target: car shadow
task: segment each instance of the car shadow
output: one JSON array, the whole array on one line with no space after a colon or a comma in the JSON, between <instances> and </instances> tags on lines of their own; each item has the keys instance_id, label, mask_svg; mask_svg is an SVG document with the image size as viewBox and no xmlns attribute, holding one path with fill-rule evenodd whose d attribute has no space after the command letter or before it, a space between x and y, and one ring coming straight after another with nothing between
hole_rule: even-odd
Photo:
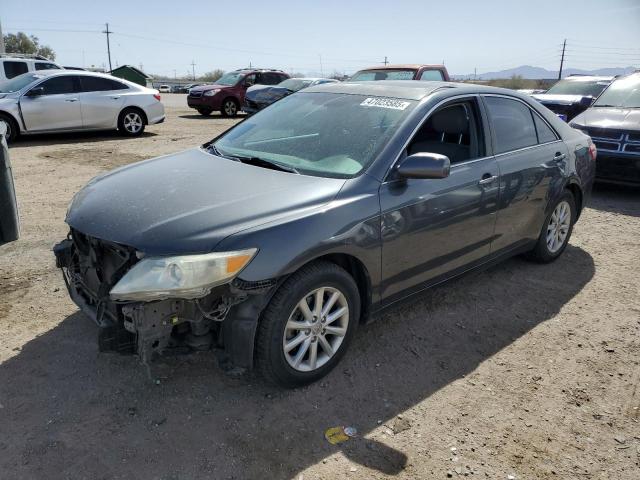
<instances>
[{"instance_id":1,"label":"car shadow","mask_svg":"<svg viewBox=\"0 0 640 480\"><path fill-rule=\"evenodd\" d=\"M595 183L588 207L597 210L637 217L640 217L640 185L636 186L631 186L602 183Z\"/></svg>"},{"instance_id":2,"label":"car shadow","mask_svg":"<svg viewBox=\"0 0 640 480\"><path fill-rule=\"evenodd\" d=\"M99 142L114 140L122 140L157 136L158 134L154 132L145 131L138 137L123 137L117 130L112 131L82 132L58 133L22 136L19 137L10 144L10 148L19 148L39 146L46 146L70 144Z\"/></svg>"},{"instance_id":3,"label":"car shadow","mask_svg":"<svg viewBox=\"0 0 640 480\"><path fill-rule=\"evenodd\" d=\"M239 112L235 117L225 117L218 112L212 112L210 115L206 116L198 114L189 114L179 115L179 118L189 119L204 120L218 119L233 120L244 119L247 115L243 112Z\"/></svg>"},{"instance_id":4,"label":"car shadow","mask_svg":"<svg viewBox=\"0 0 640 480\"><path fill-rule=\"evenodd\" d=\"M382 434L370 439L370 432L384 423L392 426L398 415L476 369L480 364L540 324L554 317L594 277L594 261L586 251L570 245L559 260L549 265L532 264L516 258L488 270L466 276L415 296L411 300L386 311L376 322L361 327L346 357L326 379L304 388L286 392L265 384L251 374L235 379L222 374L211 352L162 359L149 373L135 357L96 353L96 327L80 313L71 314L54 328L26 343L17 354L0 365L0 470L12 478L262 478L290 478L338 451L354 462L386 475L397 475L408 463L407 453L387 445ZM349 425L358 429L358 436L338 445L330 445L323 436L327 427ZM481 393L469 388L470 397Z\"/></svg>"}]
</instances>

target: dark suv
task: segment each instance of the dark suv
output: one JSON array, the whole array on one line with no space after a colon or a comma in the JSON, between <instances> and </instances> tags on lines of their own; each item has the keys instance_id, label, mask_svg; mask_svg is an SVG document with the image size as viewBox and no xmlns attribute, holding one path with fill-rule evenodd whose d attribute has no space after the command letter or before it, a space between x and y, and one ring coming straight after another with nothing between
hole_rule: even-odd
<instances>
[{"instance_id":1,"label":"dark suv","mask_svg":"<svg viewBox=\"0 0 640 480\"><path fill-rule=\"evenodd\" d=\"M187 98L188 106L195 109L202 115L210 115L214 110L218 110L223 116L230 117L235 116L243 103L246 90L253 85L275 85L289 78L289 75L280 70L266 69L240 69L225 74L213 84L196 87L191 89Z\"/></svg>"}]
</instances>

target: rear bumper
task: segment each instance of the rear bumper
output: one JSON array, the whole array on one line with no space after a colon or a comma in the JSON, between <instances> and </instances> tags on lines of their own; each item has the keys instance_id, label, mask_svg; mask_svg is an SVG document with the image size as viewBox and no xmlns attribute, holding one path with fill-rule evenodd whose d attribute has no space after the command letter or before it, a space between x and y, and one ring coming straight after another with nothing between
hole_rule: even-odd
<instances>
[{"instance_id":1,"label":"rear bumper","mask_svg":"<svg viewBox=\"0 0 640 480\"><path fill-rule=\"evenodd\" d=\"M596 165L596 180L601 181L629 185L640 185L640 155L632 155L608 154L599 150Z\"/></svg>"}]
</instances>

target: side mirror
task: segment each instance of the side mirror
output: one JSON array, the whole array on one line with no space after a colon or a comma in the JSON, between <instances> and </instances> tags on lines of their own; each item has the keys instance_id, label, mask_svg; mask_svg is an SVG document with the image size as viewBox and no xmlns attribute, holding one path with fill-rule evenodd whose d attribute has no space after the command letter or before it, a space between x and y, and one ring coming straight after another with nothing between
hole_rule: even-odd
<instances>
[{"instance_id":1,"label":"side mirror","mask_svg":"<svg viewBox=\"0 0 640 480\"><path fill-rule=\"evenodd\" d=\"M44 93L44 88L42 87L34 87L26 93L26 96L30 97L34 97L43 95Z\"/></svg>"},{"instance_id":2,"label":"side mirror","mask_svg":"<svg viewBox=\"0 0 640 480\"><path fill-rule=\"evenodd\" d=\"M448 177L450 172L450 161L448 157L437 153L420 152L407 156L399 165L396 170L399 177L407 179L411 178L418 179L440 179Z\"/></svg>"}]
</instances>

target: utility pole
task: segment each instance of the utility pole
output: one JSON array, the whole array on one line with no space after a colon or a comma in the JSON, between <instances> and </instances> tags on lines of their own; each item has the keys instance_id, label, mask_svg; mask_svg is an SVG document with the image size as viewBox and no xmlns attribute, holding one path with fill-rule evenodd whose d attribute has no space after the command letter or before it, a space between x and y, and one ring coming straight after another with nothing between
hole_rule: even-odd
<instances>
[{"instance_id":1,"label":"utility pole","mask_svg":"<svg viewBox=\"0 0 640 480\"><path fill-rule=\"evenodd\" d=\"M195 65L196 65L194 60L193 59L191 64L192 68L192 73L193 81L197 80L196 79L195 74Z\"/></svg>"},{"instance_id":2,"label":"utility pole","mask_svg":"<svg viewBox=\"0 0 640 480\"><path fill-rule=\"evenodd\" d=\"M1 23L0 25L0 54L2 54L6 53L5 50L4 38L2 32Z\"/></svg>"},{"instance_id":3,"label":"utility pole","mask_svg":"<svg viewBox=\"0 0 640 480\"><path fill-rule=\"evenodd\" d=\"M474 81L477 80L477 67L474 67Z\"/></svg>"},{"instance_id":4,"label":"utility pole","mask_svg":"<svg viewBox=\"0 0 640 480\"><path fill-rule=\"evenodd\" d=\"M387 56L384 57L384 62L383 62L385 66L389 63L388 60Z\"/></svg>"},{"instance_id":5,"label":"utility pole","mask_svg":"<svg viewBox=\"0 0 640 480\"><path fill-rule=\"evenodd\" d=\"M109 35L114 32L112 31L111 30L110 32L108 23L105 24L106 28L102 33L106 34L107 44L108 53L109 67L110 72L112 69L111 59L110 48L110 40Z\"/></svg>"},{"instance_id":6,"label":"utility pole","mask_svg":"<svg viewBox=\"0 0 640 480\"><path fill-rule=\"evenodd\" d=\"M174 80L177 79L177 74L176 69L173 70L174 74Z\"/></svg>"},{"instance_id":7,"label":"utility pole","mask_svg":"<svg viewBox=\"0 0 640 480\"><path fill-rule=\"evenodd\" d=\"M563 66L565 55L566 43L566 39L565 39L563 44L561 60L559 72L558 76L558 80L561 80L562 76Z\"/></svg>"},{"instance_id":8,"label":"utility pole","mask_svg":"<svg viewBox=\"0 0 640 480\"><path fill-rule=\"evenodd\" d=\"M322 58L321 54L319 54L320 68L322 78L323 77L324 77L323 69Z\"/></svg>"}]
</instances>

